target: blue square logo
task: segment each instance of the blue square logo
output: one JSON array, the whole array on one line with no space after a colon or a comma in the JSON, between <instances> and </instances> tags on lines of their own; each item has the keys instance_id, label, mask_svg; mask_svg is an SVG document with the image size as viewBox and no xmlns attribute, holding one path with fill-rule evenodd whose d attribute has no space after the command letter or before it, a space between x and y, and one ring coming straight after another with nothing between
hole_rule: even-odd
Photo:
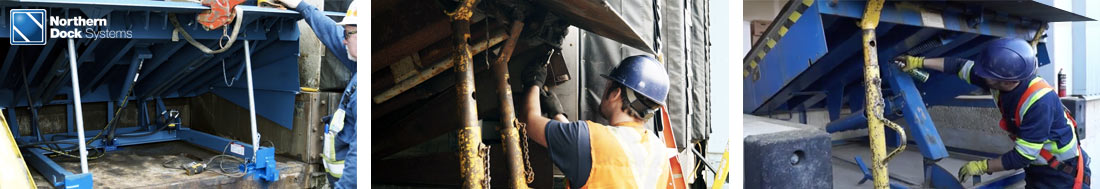
<instances>
[{"instance_id":1,"label":"blue square logo","mask_svg":"<svg viewBox=\"0 0 1100 189\"><path fill-rule=\"evenodd\" d=\"M46 42L46 11L43 9L11 9L9 15L10 21L9 19L10 26L9 37L11 45L44 45Z\"/></svg>"}]
</instances>

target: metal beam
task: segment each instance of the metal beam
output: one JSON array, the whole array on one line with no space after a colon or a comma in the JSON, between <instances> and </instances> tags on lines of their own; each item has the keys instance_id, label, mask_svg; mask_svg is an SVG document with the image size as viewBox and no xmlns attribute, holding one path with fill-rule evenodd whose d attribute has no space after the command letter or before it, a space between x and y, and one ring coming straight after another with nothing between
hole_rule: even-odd
<instances>
[{"instance_id":1,"label":"metal beam","mask_svg":"<svg viewBox=\"0 0 1100 189\"><path fill-rule=\"evenodd\" d=\"M210 70L215 67L224 63L219 61L231 56L238 55L243 46L244 45L235 45L226 51L215 55L206 62L199 65L194 69L183 75L181 79L165 88L163 93L184 92L179 90L185 86L192 84L200 84L196 78L207 76L220 75L218 74L210 74ZM190 74L192 73L203 73L201 74ZM243 63L237 63L242 65Z\"/></svg>"},{"instance_id":2,"label":"metal beam","mask_svg":"<svg viewBox=\"0 0 1100 189\"><path fill-rule=\"evenodd\" d=\"M407 35L385 47L372 53L371 72L376 72L384 68L413 53L417 53L420 50L436 42L444 39L452 33L451 29L451 25L448 19L442 19L433 22L411 34Z\"/></svg>"},{"instance_id":3,"label":"metal beam","mask_svg":"<svg viewBox=\"0 0 1100 189\"><path fill-rule=\"evenodd\" d=\"M910 133L914 136L913 138L922 154L926 159L937 160L947 157L949 155L930 115L921 96L920 92L916 87L914 80L907 74L903 72L894 65L888 65L882 69L886 76L885 80L889 83L894 93L898 95L902 103L893 103L892 108L901 108Z\"/></svg>"},{"instance_id":4,"label":"metal beam","mask_svg":"<svg viewBox=\"0 0 1100 189\"><path fill-rule=\"evenodd\" d=\"M520 146L520 133L516 119L515 110L511 87L508 81L509 77L509 72L508 65L516 44L524 25L522 16L513 20L509 39L504 45L500 55L492 68L496 80L498 97L500 101L502 137L507 155L512 188L528 188L528 183L533 180L533 174L525 174L526 167L525 164L524 153Z\"/></svg>"},{"instance_id":5,"label":"metal beam","mask_svg":"<svg viewBox=\"0 0 1100 189\"><path fill-rule=\"evenodd\" d=\"M0 73L3 73L7 75L3 76L0 76L0 87L1 85L6 83L6 79L10 76L16 74L7 74L9 70L16 55L16 53L20 47L21 46L10 46L3 61L3 64L1 68L0 66ZM13 115L12 119L15 119Z\"/></svg>"},{"instance_id":6,"label":"metal beam","mask_svg":"<svg viewBox=\"0 0 1100 189\"><path fill-rule=\"evenodd\" d=\"M872 155L872 164L873 182L876 189L885 189L889 187L889 181L887 168L887 164L890 159L904 150L906 145L904 143L898 148L888 154L886 153L885 134L884 126L888 125L899 132L903 132L900 127L883 117L883 111L885 104L881 95L881 83L880 72L877 53L877 43L875 35L875 28L877 27L884 0L870 0L868 2L860 24L862 30L863 38L862 44L864 57L864 84L866 88L865 114L868 119L868 130ZM900 135L904 138L904 134Z\"/></svg>"},{"instance_id":7,"label":"metal beam","mask_svg":"<svg viewBox=\"0 0 1100 189\"><path fill-rule=\"evenodd\" d=\"M477 0L464 0L454 12L448 14L452 16L453 41L456 47L455 56L456 88L457 102L457 115L460 119L461 130L459 132L459 147L460 171L464 180L463 184L464 188L488 188L485 173L486 165L482 153L486 152L488 147L481 142L481 128L478 122L477 105L473 95L475 86L472 60L470 47L468 43L470 36L470 17L472 17Z\"/></svg>"},{"instance_id":8,"label":"metal beam","mask_svg":"<svg viewBox=\"0 0 1100 189\"><path fill-rule=\"evenodd\" d=\"M111 52L116 52L114 56L107 61L100 64L93 68L99 69L99 72L92 77L92 79L82 85L88 86L84 89L82 89L81 93L87 93L97 87L102 78L107 75L108 72L115 66L117 61L130 53L130 49L134 47L141 40L130 40L120 49L111 49L110 48Z\"/></svg>"},{"instance_id":9,"label":"metal beam","mask_svg":"<svg viewBox=\"0 0 1100 189\"><path fill-rule=\"evenodd\" d=\"M31 94L37 103L45 104L49 104L53 97L60 92L60 88L64 86L64 83L69 82L67 79L72 75L66 73L73 71L72 70L64 66L65 60L64 58L57 58L51 68L49 68L47 75L44 75L42 81L37 83L38 90Z\"/></svg>"},{"instance_id":10,"label":"metal beam","mask_svg":"<svg viewBox=\"0 0 1100 189\"><path fill-rule=\"evenodd\" d=\"M185 72L191 73L187 70L192 69L198 65L207 61L212 55L203 53L197 49L193 48L189 48L185 51L175 53L173 57L190 57L190 60L182 59L172 59L175 61L166 62L166 66L162 66L149 75L149 78L143 79L139 82L139 86L135 92L137 96L152 97L158 97L167 86L178 81ZM207 45L217 44L216 41L212 41L202 44Z\"/></svg>"},{"instance_id":11,"label":"metal beam","mask_svg":"<svg viewBox=\"0 0 1100 189\"><path fill-rule=\"evenodd\" d=\"M229 62L223 66L233 66L224 68L224 72L230 72L234 69L236 74L222 73L224 74L200 74L200 76L187 80L194 82L190 82L185 85L180 87L178 91L183 92L194 92L202 87L216 86L216 84L212 85L211 83L218 78L228 79L229 78L234 78L239 79L244 70L243 64L233 64L233 63L242 61L243 56L235 56L231 57L222 57L223 60L229 58L224 62ZM252 52L262 52L264 49L274 42L270 40L264 40L266 41L261 41L251 46ZM212 64L205 70L197 73L215 73L210 70L223 65L224 64L219 63L217 64Z\"/></svg>"},{"instance_id":12,"label":"metal beam","mask_svg":"<svg viewBox=\"0 0 1100 189\"><path fill-rule=\"evenodd\" d=\"M859 49L855 48L849 48L859 45L861 39L859 33L853 33L825 55L814 63L803 72L782 88L775 94L792 94L796 92L804 90L809 87L813 86L812 83L798 82L799 81L812 81L816 82L822 78L833 78L831 77L824 77L831 73L839 65L855 65L858 58L855 56ZM764 102L755 110L751 110L753 114L761 114L767 111L772 111L794 96L788 95L774 95L772 98ZM876 28L878 34L883 35L894 31L894 24L885 24L880 27ZM858 66L854 69L845 69L850 72L855 73L859 73ZM854 60L849 64L844 60Z\"/></svg>"},{"instance_id":13,"label":"metal beam","mask_svg":"<svg viewBox=\"0 0 1100 189\"><path fill-rule=\"evenodd\" d=\"M47 58L52 56L48 56L52 50L55 43L56 45L56 39L51 38L43 48L41 52L39 53L38 57L35 61L32 68L27 72L28 76L28 83L33 84L37 84L34 82L39 71L42 66L42 62Z\"/></svg>"},{"instance_id":14,"label":"metal beam","mask_svg":"<svg viewBox=\"0 0 1100 189\"><path fill-rule=\"evenodd\" d=\"M149 74L158 68L163 63L176 54L175 53L188 43L178 42L175 43L171 43L165 44L158 46L153 47L154 52L155 50L153 59L149 62L147 62L147 68L143 69L141 73L143 75Z\"/></svg>"},{"instance_id":15,"label":"metal beam","mask_svg":"<svg viewBox=\"0 0 1100 189\"><path fill-rule=\"evenodd\" d=\"M95 53L94 49L96 49L104 40L88 40L90 41L89 45L84 49L87 49L83 52L82 52L77 61L84 62L94 61Z\"/></svg>"},{"instance_id":16,"label":"metal beam","mask_svg":"<svg viewBox=\"0 0 1100 189\"><path fill-rule=\"evenodd\" d=\"M458 107L456 103L456 90L449 88L424 103L429 105L419 107L407 114L400 117L392 122L381 124L382 126L375 128L380 133L388 133L385 135L380 135L370 138L373 142L371 148L371 159L376 160L382 159L408 148L424 142L441 135L458 129L460 121L457 116L437 116L453 112ZM423 117L431 117L436 114L437 119L423 119Z\"/></svg>"},{"instance_id":17,"label":"metal beam","mask_svg":"<svg viewBox=\"0 0 1100 189\"><path fill-rule=\"evenodd\" d=\"M416 75L401 81L389 89L379 94L372 97L374 103L379 104L388 100L408 90L441 73L446 70L455 66L456 61L459 57L452 56L439 62L424 70L422 70ZM478 42L472 43L472 48L470 48L470 44L463 44L470 49L469 54L479 53L505 40L507 36L504 32L499 32L499 34L489 39L489 44L482 42Z\"/></svg>"}]
</instances>

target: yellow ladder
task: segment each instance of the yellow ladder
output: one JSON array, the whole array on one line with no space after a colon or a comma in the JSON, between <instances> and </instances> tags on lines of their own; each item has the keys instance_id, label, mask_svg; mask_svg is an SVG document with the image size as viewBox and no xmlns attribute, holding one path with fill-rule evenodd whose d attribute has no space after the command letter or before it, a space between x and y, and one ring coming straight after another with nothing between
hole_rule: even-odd
<instances>
[{"instance_id":1,"label":"yellow ladder","mask_svg":"<svg viewBox=\"0 0 1100 189\"><path fill-rule=\"evenodd\" d=\"M0 166L10 170L0 171L0 183L3 183L4 187L2 188L37 188L27 166L22 156L19 148L10 129L7 121L3 114L0 114L0 142L0 148L4 149L0 151ZM1 108L0 112L3 112Z\"/></svg>"}]
</instances>

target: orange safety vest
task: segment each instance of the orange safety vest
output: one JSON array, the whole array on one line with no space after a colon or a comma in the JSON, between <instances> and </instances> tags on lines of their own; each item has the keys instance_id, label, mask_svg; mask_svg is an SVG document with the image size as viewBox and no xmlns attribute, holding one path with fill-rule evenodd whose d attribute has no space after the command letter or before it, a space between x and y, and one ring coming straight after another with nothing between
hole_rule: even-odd
<instances>
[{"instance_id":1,"label":"orange safety vest","mask_svg":"<svg viewBox=\"0 0 1100 189\"><path fill-rule=\"evenodd\" d=\"M1003 115L999 124L1002 129L1011 133L1010 127L1018 129L1019 125L1022 123L1022 119L1027 110L1039 99L1054 89L1042 78L1037 77L1029 82L1028 87L1018 101L1016 101L1016 113L1013 115L1015 119L1013 125L1008 124ZM1063 105L1063 114L1068 121L1072 128L1073 137L1072 141L1077 143L1076 148L1077 162L1075 180L1073 189L1081 189L1084 175L1083 161L1080 144L1077 140L1076 133L1077 124L1074 118L1070 115L1068 110ZM1039 154L1047 163L1052 168L1061 171L1057 168L1061 163L1047 148L1041 148ZM1003 113L1004 109L999 102L1006 102L1001 99L999 91L991 89L998 107ZM1014 134L1009 136L1014 140L1017 140Z\"/></svg>"},{"instance_id":2,"label":"orange safety vest","mask_svg":"<svg viewBox=\"0 0 1100 189\"><path fill-rule=\"evenodd\" d=\"M607 126L593 122L587 121L589 128L589 133L591 148L592 165L587 181L581 188L666 188L670 172L669 159L676 154L675 149L668 149L657 136L650 131L643 128L642 124L634 122L617 123L616 126Z\"/></svg>"}]
</instances>

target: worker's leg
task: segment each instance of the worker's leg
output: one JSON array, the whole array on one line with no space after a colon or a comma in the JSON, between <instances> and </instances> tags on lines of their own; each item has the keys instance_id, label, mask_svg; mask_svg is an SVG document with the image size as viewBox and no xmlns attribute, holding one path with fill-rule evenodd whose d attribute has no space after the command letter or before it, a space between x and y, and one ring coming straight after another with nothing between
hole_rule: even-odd
<instances>
[{"instance_id":1,"label":"worker's leg","mask_svg":"<svg viewBox=\"0 0 1100 189\"><path fill-rule=\"evenodd\" d=\"M329 187L327 188L334 188L337 186L335 185L338 179L338 178L333 177L331 174L327 174L326 172L326 175L328 179L328 183Z\"/></svg>"},{"instance_id":2,"label":"worker's leg","mask_svg":"<svg viewBox=\"0 0 1100 189\"><path fill-rule=\"evenodd\" d=\"M1057 170L1045 165L1033 165L1025 168L1026 176L1025 180L1026 182L1026 188L1072 188L1075 181L1075 174L1068 173L1062 170ZM1076 167L1077 162L1076 158L1064 161L1066 166ZM1084 178L1089 178L1091 175L1091 171L1086 166ZM1086 184L1081 188L1089 188ZM1086 156L1085 155L1087 161L1087 154Z\"/></svg>"}]
</instances>

